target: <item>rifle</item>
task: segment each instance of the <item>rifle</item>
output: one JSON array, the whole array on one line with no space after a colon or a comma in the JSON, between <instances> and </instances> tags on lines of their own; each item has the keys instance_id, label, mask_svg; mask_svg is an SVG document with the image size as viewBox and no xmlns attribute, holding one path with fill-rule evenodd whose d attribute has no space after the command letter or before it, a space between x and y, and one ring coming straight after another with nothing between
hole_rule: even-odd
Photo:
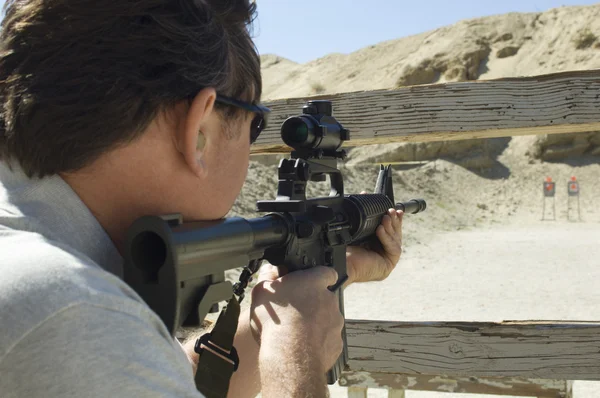
<instances>
[{"instance_id":1,"label":"rifle","mask_svg":"<svg viewBox=\"0 0 600 398\"><path fill-rule=\"evenodd\" d=\"M180 326L198 327L218 302L229 300L212 332L197 341L196 350L206 362L199 364L196 380L197 388L208 397L224 397L227 393L229 378L239 362L233 343L239 315L239 304L244 297L244 290L263 261L286 268L288 273L321 265L333 267L339 275L338 283L328 288L338 296L340 310L344 313L343 286L348 277L346 270L346 246L351 245L381 245L374 234L388 209L392 208L413 214L426 210L425 200L416 199L403 203L394 203L391 166L381 166L374 193L345 195L342 173L337 167L338 159L345 159L347 153L339 148L350 138L349 132L332 115L331 101L308 101L304 107L302 115L288 118L281 126L281 138L293 150L289 159L282 159L278 168L279 180L276 200L257 201L257 211L269 213L259 218L247 219L236 217L207 222L183 222L181 215L147 216L136 220L128 230L126 244L124 279L159 316L173 335ZM326 176L330 177L330 196L306 199L306 189L308 181L326 181ZM333 385L338 380L348 361L345 328L343 332L344 349L334 367L328 373L328 383ZM225 271L245 265L245 267L236 286L225 280ZM223 357L228 358L230 366L223 368Z\"/></svg>"}]
</instances>

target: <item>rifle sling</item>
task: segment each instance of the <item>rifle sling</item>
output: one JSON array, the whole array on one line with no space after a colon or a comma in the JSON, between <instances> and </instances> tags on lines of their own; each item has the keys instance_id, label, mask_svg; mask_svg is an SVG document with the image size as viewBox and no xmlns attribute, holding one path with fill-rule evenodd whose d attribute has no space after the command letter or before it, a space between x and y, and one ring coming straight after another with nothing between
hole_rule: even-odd
<instances>
[{"instance_id":1,"label":"rifle sling","mask_svg":"<svg viewBox=\"0 0 600 398\"><path fill-rule=\"evenodd\" d=\"M233 343L237 330L240 313L240 305L236 298L232 297L228 302L227 306L223 309L211 333L206 334L196 341L195 347L195 351L199 354L199 358L195 381L197 389L207 398L226 398L228 392L230 380L233 374L237 369L239 365L239 357ZM221 356L214 353L218 352ZM222 357L228 358L227 360Z\"/></svg>"}]
</instances>

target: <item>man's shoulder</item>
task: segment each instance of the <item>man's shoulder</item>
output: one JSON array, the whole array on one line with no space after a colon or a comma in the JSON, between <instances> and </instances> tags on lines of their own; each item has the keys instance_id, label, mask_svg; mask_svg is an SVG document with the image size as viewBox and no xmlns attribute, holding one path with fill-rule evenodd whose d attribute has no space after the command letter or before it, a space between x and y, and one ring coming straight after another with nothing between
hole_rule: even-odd
<instances>
[{"instance_id":1,"label":"man's shoulder","mask_svg":"<svg viewBox=\"0 0 600 398\"><path fill-rule=\"evenodd\" d=\"M186 356L157 315L120 279L77 252L36 234L21 231L17 232L0 229L0 269L3 274L0 280L0 318L3 324L0 345L0 395L9 397L32 396L92 396L201 397L194 385L191 368Z\"/></svg>"},{"instance_id":2,"label":"man's shoulder","mask_svg":"<svg viewBox=\"0 0 600 398\"><path fill-rule=\"evenodd\" d=\"M18 231L7 229L0 229L0 261L4 277L0 279L0 300L4 300L7 294L17 293L21 294L26 293L31 296L47 295L63 297L68 300L86 298L94 298L97 294L102 293L137 297L124 282L95 263L88 257L67 245L47 238L38 233L26 231ZM52 301L52 296L46 298Z\"/></svg>"},{"instance_id":3,"label":"man's shoulder","mask_svg":"<svg viewBox=\"0 0 600 398\"><path fill-rule=\"evenodd\" d=\"M133 312L140 316L149 317L154 316L137 294L119 278L104 270L90 259L65 245L48 239L38 233L0 229L0 262L3 276L0 280L0 316L3 326L3 332L0 338L0 357L21 337L58 313L71 307L86 304L91 304L118 311Z\"/></svg>"}]
</instances>

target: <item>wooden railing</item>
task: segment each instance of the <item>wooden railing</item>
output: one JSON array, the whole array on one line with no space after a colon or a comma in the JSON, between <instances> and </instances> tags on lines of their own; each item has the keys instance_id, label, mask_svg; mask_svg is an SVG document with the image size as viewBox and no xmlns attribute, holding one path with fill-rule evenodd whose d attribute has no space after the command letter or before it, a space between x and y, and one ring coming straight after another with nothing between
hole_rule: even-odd
<instances>
[{"instance_id":1,"label":"wooden railing","mask_svg":"<svg viewBox=\"0 0 600 398\"><path fill-rule=\"evenodd\" d=\"M467 322L389 322L348 320L347 325L349 352L349 368L340 381L340 385L352 387L356 396L368 388L387 388L395 392L408 389L447 392L464 392L545 397L566 397L570 388L569 380L600 380L600 322L549 322L545 321L489 323Z\"/></svg>"}]
</instances>

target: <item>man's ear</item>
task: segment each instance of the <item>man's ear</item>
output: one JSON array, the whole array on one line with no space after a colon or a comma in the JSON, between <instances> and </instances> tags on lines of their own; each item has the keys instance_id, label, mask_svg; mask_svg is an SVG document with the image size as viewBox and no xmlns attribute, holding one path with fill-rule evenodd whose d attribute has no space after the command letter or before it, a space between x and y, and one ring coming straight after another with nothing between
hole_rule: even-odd
<instances>
[{"instance_id":1,"label":"man's ear","mask_svg":"<svg viewBox=\"0 0 600 398\"><path fill-rule=\"evenodd\" d=\"M208 172L204 158L205 148L210 142L212 130L218 128L218 123L215 123L216 117L214 110L214 106L216 98L216 91L212 88L205 88L198 93L191 103L185 119L184 130L179 132L178 143L178 148L189 168L199 177L204 178ZM208 132L208 137L204 132Z\"/></svg>"}]
</instances>

